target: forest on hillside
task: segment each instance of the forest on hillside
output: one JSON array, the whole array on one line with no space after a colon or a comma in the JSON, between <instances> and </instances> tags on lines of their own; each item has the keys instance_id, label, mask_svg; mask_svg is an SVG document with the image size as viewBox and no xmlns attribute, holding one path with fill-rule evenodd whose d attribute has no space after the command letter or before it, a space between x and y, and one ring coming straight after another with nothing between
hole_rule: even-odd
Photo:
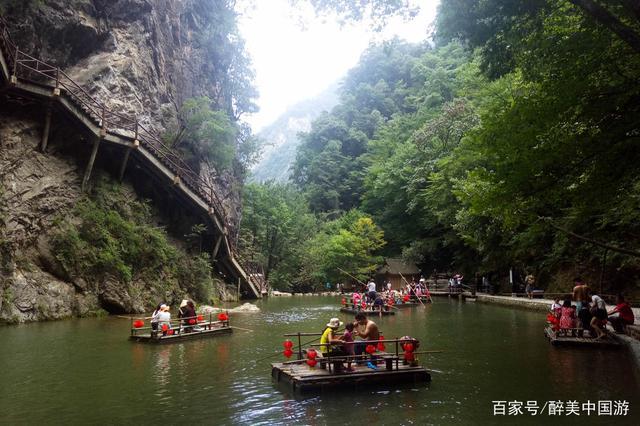
<instances>
[{"instance_id":1,"label":"forest on hillside","mask_svg":"<svg viewBox=\"0 0 640 426\"><path fill-rule=\"evenodd\" d=\"M376 269L383 256L401 257L416 262L425 271L455 271L493 275L497 281L511 267L537 275L539 286L566 291L574 275L583 275L596 285L601 281L605 294L623 290L637 298L640 279L640 157L640 83L640 9L635 2L549 0L517 1L441 0L432 41L412 45L398 39L370 46L341 84L339 105L315 120L298 149L291 182L246 185L240 245L246 257L262 268L273 288L300 290L346 280L340 268L362 279ZM354 7L346 10L347 17L357 18L357 2L346 2ZM402 9L397 2L379 0L373 3ZM317 2L331 8L332 2Z\"/></svg>"}]
</instances>

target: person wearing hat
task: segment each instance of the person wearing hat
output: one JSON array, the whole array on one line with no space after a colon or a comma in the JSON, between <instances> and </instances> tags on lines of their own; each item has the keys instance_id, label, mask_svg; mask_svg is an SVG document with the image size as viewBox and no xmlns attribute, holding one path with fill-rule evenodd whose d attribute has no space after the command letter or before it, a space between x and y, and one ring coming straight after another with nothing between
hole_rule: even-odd
<instances>
[{"instance_id":1,"label":"person wearing hat","mask_svg":"<svg viewBox=\"0 0 640 426\"><path fill-rule=\"evenodd\" d=\"M167 330L171 329L171 322L170 307L165 304L160 306L160 311L157 315L158 324L158 328L163 331L163 336L167 335ZM163 330L163 325L167 325L166 330Z\"/></svg>"},{"instance_id":2,"label":"person wearing hat","mask_svg":"<svg viewBox=\"0 0 640 426\"><path fill-rule=\"evenodd\" d=\"M145 319L149 319L151 324L152 333L154 336L157 332L158 328L158 316L161 311L163 306L166 306L162 303L159 303L150 317L146 317Z\"/></svg>"},{"instance_id":3,"label":"person wearing hat","mask_svg":"<svg viewBox=\"0 0 640 426\"><path fill-rule=\"evenodd\" d=\"M340 344L344 343L337 337L336 333L339 327L344 324L337 318L331 318L324 331L320 340L320 350L324 357L328 356L345 355L344 348L341 346L332 346L332 344Z\"/></svg>"},{"instance_id":4,"label":"person wearing hat","mask_svg":"<svg viewBox=\"0 0 640 426\"><path fill-rule=\"evenodd\" d=\"M182 325L185 333L190 333L194 328L190 325L195 322L196 313L194 303L188 300L183 299L180 305L178 313L178 318L182 318Z\"/></svg>"}]
</instances>

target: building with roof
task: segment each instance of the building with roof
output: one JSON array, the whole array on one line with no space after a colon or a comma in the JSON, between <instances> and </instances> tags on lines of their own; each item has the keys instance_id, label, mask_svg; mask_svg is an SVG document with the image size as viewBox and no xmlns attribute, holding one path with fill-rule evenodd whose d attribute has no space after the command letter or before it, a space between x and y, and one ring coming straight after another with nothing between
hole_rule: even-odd
<instances>
[{"instance_id":1,"label":"building with roof","mask_svg":"<svg viewBox=\"0 0 640 426\"><path fill-rule=\"evenodd\" d=\"M410 282L413 278L417 281L420 277L420 271L413 262L406 262L399 258L385 258L384 263L376 272L376 283L378 284L378 288L382 288L383 284L388 281L392 283L392 289L399 289L407 285L406 284L403 279L403 278Z\"/></svg>"}]
</instances>

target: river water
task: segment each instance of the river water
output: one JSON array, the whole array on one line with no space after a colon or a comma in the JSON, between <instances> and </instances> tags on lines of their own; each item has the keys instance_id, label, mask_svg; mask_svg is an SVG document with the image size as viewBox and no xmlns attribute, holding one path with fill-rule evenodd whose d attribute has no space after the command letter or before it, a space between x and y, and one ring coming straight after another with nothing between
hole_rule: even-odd
<instances>
[{"instance_id":1,"label":"river water","mask_svg":"<svg viewBox=\"0 0 640 426\"><path fill-rule=\"evenodd\" d=\"M232 325L255 330L251 332L237 330L231 335L161 346L128 342L129 321L115 318L66 320L56 322L0 327L0 424L200 424L231 425L248 424L438 424L535 424L546 422L597 424L614 421L620 424L639 424L640 400L638 374L627 351L602 351L552 348L543 336L544 314L477 303L465 303L444 298L427 307L406 308L393 317L374 318L387 338L409 335L421 340L421 350L438 349L446 352L421 357L422 363L432 370L432 383L418 386L380 387L318 395L301 399L272 384L269 362L285 360L282 355L260 360L282 350L283 332L321 331L330 318L352 319L338 312L339 297L293 297L259 301L260 314L232 314ZM616 401L628 402L628 416L587 416L582 407L590 401L605 408ZM580 416L548 413L549 401L578 402ZM512 416L493 415L503 405L492 401L513 402L523 402L522 415ZM545 413L535 415L525 407L528 400L536 403Z\"/></svg>"}]
</instances>

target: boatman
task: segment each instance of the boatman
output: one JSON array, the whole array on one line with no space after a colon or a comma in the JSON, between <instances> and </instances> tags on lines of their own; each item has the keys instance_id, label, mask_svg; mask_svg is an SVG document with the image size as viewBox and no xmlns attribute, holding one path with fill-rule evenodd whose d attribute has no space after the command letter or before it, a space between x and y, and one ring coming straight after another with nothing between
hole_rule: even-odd
<instances>
[{"instance_id":1,"label":"boatman","mask_svg":"<svg viewBox=\"0 0 640 426\"><path fill-rule=\"evenodd\" d=\"M376 285L373 279L370 279L367 285L367 291L368 291L367 295L371 304L373 304L376 298Z\"/></svg>"}]
</instances>

